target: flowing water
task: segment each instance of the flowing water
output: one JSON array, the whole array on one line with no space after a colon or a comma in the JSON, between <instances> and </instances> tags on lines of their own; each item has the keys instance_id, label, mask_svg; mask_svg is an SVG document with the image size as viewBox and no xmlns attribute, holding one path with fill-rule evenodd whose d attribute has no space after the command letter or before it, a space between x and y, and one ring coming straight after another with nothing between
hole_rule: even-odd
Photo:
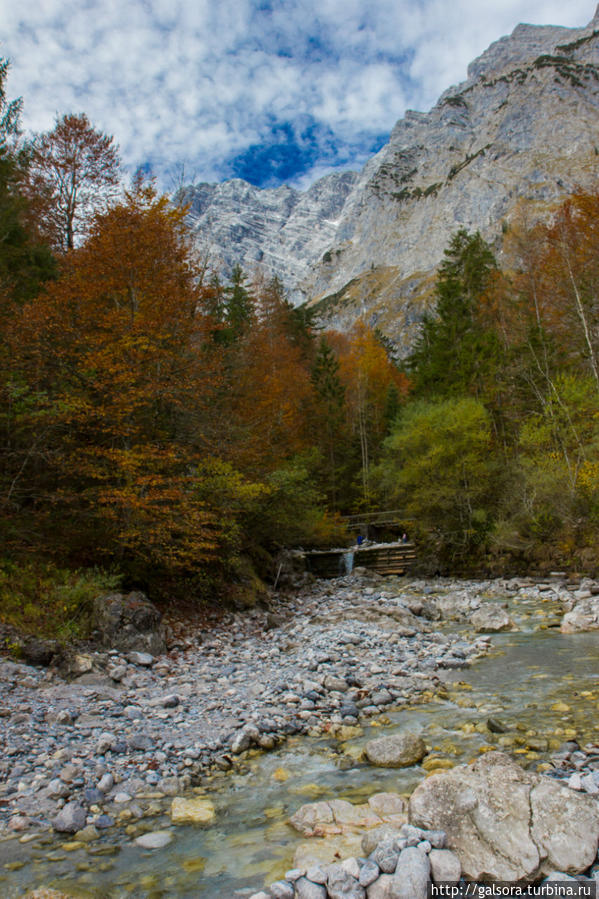
<instances>
[{"instance_id":1,"label":"flowing water","mask_svg":"<svg viewBox=\"0 0 599 899\"><path fill-rule=\"evenodd\" d=\"M493 636L493 653L466 670L446 673L446 689L424 704L393 712L365 728L362 735L344 744L332 739L293 738L277 751L256 755L235 772L221 775L201 788L214 802L217 816L212 827L180 826L172 829L174 840L166 849L151 851L134 846L131 835L123 830L106 834L86 848L70 849L69 839L49 836L22 843L16 838L0 844L0 894L8 899L22 895L25 888L43 884L89 899L158 899L163 896L178 899L227 899L250 894L291 868L295 847L303 840L285 821L302 804L316 799L339 798L361 801L376 791L389 790L408 794L424 776L423 768L393 769L372 768L360 761L361 747L369 738L397 730L420 732L441 764L468 762L489 748L504 748L520 756L525 764L543 769L544 760L564 741L575 737L582 743L599 741L599 632L564 636L555 629L559 609L549 600L519 598L510 611L521 629L517 632ZM145 819L146 830L170 827L167 816Z\"/></svg>"}]
</instances>

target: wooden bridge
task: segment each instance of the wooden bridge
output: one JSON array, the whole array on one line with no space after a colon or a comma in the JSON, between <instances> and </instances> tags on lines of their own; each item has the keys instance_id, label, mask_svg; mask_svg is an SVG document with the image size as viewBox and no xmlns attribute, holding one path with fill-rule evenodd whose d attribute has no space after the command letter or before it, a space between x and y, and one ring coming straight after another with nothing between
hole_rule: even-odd
<instances>
[{"instance_id":1,"label":"wooden bridge","mask_svg":"<svg viewBox=\"0 0 599 899\"><path fill-rule=\"evenodd\" d=\"M402 510L377 510L379 511L363 512L346 516L341 516L344 523L351 529L355 529L361 526L365 528L369 526L389 526L400 527L409 521Z\"/></svg>"},{"instance_id":2,"label":"wooden bridge","mask_svg":"<svg viewBox=\"0 0 599 899\"><path fill-rule=\"evenodd\" d=\"M317 576L327 578L339 577L349 574L355 567L364 567L381 575L402 575L406 573L416 556L415 543L398 541L392 543L366 544L344 549L335 549L323 551L316 550L305 553L306 565L307 569Z\"/></svg>"}]
</instances>

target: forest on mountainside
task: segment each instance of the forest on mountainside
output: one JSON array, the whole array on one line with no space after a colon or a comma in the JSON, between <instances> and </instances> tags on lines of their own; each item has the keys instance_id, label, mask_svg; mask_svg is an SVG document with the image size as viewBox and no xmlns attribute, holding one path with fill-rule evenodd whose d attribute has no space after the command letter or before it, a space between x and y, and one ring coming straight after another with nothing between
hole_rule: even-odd
<instances>
[{"instance_id":1,"label":"forest on mountainside","mask_svg":"<svg viewBox=\"0 0 599 899\"><path fill-rule=\"evenodd\" d=\"M83 114L62 116L51 131L24 141L19 134L20 103L6 96L7 61L0 69L0 618L35 631L66 635L84 633L84 607L97 592L118 585L140 587L156 600L254 601L280 547L350 543L339 515L384 506L402 509L425 558L440 571L568 566L596 569L599 522L599 237L599 195L578 195L563 203L549 225L514 223L505 229L501 269L482 237L461 231L452 237L438 276L436 308L425 315L420 338L402 368L389 359L384 339L360 320L348 334L319 331L306 309L291 307L280 282L236 269L224 284L195 250L182 210L139 173L126 187L113 139L97 131Z\"/></svg>"}]
</instances>

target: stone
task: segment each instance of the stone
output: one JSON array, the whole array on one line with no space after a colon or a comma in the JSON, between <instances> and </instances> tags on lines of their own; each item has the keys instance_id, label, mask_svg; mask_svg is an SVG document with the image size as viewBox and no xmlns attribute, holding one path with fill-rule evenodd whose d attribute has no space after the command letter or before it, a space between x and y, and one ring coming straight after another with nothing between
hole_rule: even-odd
<instances>
[{"instance_id":1,"label":"stone","mask_svg":"<svg viewBox=\"0 0 599 899\"><path fill-rule=\"evenodd\" d=\"M422 738L412 733L397 733L374 739L366 743L365 752L368 761L373 765L383 767L408 767L416 764L424 758L427 753L426 746Z\"/></svg>"},{"instance_id":2,"label":"stone","mask_svg":"<svg viewBox=\"0 0 599 899\"><path fill-rule=\"evenodd\" d=\"M322 832L322 824L334 824L334 814L328 802L316 802L303 804L291 817L289 821L293 828L306 836L312 836Z\"/></svg>"},{"instance_id":3,"label":"stone","mask_svg":"<svg viewBox=\"0 0 599 899\"><path fill-rule=\"evenodd\" d=\"M329 866L327 884L327 892L329 899L365 899L365 891L356 878L349 873L340 863Z\"/></svg>"},{"instance_id":4,"label":"stone","mask_svg":"<svg viewBox=\"0 0 599 899\"><path fill-rule=\"evenodd\" d=\"M327 890L325 886L311 882L305 877L301 877L294 884L296 899L327 899Z\"/></svg>"},{"instance_id":5,"label":"stone","mask_svg":"<svg viewBox=\"0 0 599 899\"><path fill-rule=\"evenodd\" d=\"M125 652L133 651L154 656L162 654L167 650L161 625L161 614L142 592L135 591L125 595L118 593L97 597L93 604L93 629L98 632L101 645ZM140 661L132 664L146 664Z\"/></svg>"},{"instance_id":6,"label":"stone","mask_svg":"<svg viewBox=\"0 0 599 899\"><path fill-rule=\"evenodd\" d=\"M103 755L114 747L117 741L117 737L113 733L107 732L102 732L99 737L96 746L96 754Z\"/></svg>"},{"instance_id":7,"label":"stone","mask_svg":"<svg viewBox=\"0 0 599 899\"><path fill-rule=\"evenodd\" d=\"M58 832L65 833L75 833L86 826L87 814L85 808L78 803L73 801L66 804L59 812L52 823L53 829Z\"/></svg>"},{"instance_id":8,"label":"stone","mask_svg":"<svg viewBox=\"0 0 599 899\"><path fill-rule=\"evenodd\" d=\"M591 797L572 791L555 780L520 768L508 755L489 751L473 764L430 776L416 788L410 799L409 818L418 827L442 826L447 835L447 847L458 854L465 879L476 881L486 879L505 881L532 880L556 869L572 874L580 873L590 866L596 855L599 832L599 809Z\"/></svg>"},{"instance_id":9,"label":"stone","mask_svg":"<svg viewBox=\"0 0 599 899\"><path fill-rule=\"evenodd\" d=\"M394 872L399 858L400 852L395 842L391 840L380 842L369 857L370 861L374 862L383 873L390 874Z\"/></svg>"},{"instance_id":10,"label":"stone","mask_svg":"<svg viewBox=\"0 0 599 899\"><path fill-rule=\"evenodd\" d=\"M292 884L287 881L279 881L272 883L269 887L270 893L273 899L294 899L294 888Z\"/></svg>"},{"instance_id":11,"label":"stone","mask_svg":"<svg viewBox=\"0 0 599 899\"><path fill-rule=\"evenodd\" d=\"M430 864L428 856L415 847L408 847L401 852L393 877L396 894L396 899L426 899L428 886L430 878Z\"/></svg>"},{"instance_id":12,"label":"stone","mask_svg":"<svg viewBox=\"0 0 599 899\"><path fill-rule=\"evenodd\" d=\"M138 651L132 651L127 654L127 660L132 664L144 667L151 667L154 662L154 656L150 653Z\"/></svg>"},{"instance_id":13,"label":"stone","mask_svg":"<svg viewBox=\"0 0 599 899\"><path fill-rule=\"evenodd\" d=\"M578 602L573 608L564 615L560 627L561 633L573 633L590 631L599 629L599 596L591 596Z\"/></svg>"},{"instance_id":14,"label":"stone","mask_svg":"<svg viewBox=\"0 0 599 899\"><path fill-rule=\"evenodd\" d=\"M114 784L114 778L110 772L105 772L102 776L98 782L97 789L103 793L108 793L112 788Z\"/></svg>"},{"instance_id":15,"label":"stone","mask_svg":"<svg viewBox=\"0 0 599 899\"><path fill-rule=\"evenodd\" d=\"M320 866L311 866L306 872L306 877L315 883L320 884L326 884L328 875L324 867Z\"/></svg>"},{"instance_id":16,"label":"stone","mask_svg":"<svg viewBox=\"0 0 599 899\"><path fill-rule=\"evenodd\" d=\"M381 872L377 864L370 859L366 859L362 865L359 875L359 883L365 888L369 886L378 878Z\"/></svg>"},{"instance_id":17,"label":"stone","mask_svg":"<svg viewBox=\"0 0 599 899\"><path fill-rule=\"evenodd\" d=\"M340 865L343 869L355 879L358 879L360 874L360 866L358 861L355 857L351 857L343 860Z\"/></svg>"},{"instance_id":18,"label":"stone","mask_svg":"<svg viewBox=\"0 0 599 899\"><path fill-rule=\"evenodd\" d=\"M139 751L151 751L154 747L154 741L149 735L142 733L131 735L128 740L128 745L131 749Z\"/></svg>"},{"instance_id":19,"label":"stone","mask_svg":"<svg viewBox=\"0 0 599 899\"><path fill-rule=\"evenodd\" d=\"M173 839L173 834L169 831L161 830L143 834L134 840L135 845L139 846L145 849L155 850L163 848L171 843Z\"/></svg>"},{"instance_id":20,"label":"stone","mask_svg":"<svg viewBox=\"0 0 599 899\"><path fill-rule=\"evenodd\" d=\"M176 797L172 802L170 812L171 821L175 824L203 824L210 823L215 817L215 811L213 803L209 800L200 798L194 799L188 799L181 797Z\"/></svg>"},{"instance_id":21,"label":"stone","mask_svg":"<svg viewBox=\"0 0 599 899\"><path fill-rule=\"evenodd\" d=\"M405 801L400 794L391 792L383 792L372 795L368 800L368 804L374 813L380 817L384 822L401 823L407 819L407 806Z\"/></svg>"},{"instance_id":22,"label":"stone","mask_svg":"<svg viewBox=\"0 0 599 899\"><path fill-rule=\"evenodd\" d=\"M54 799L61 798L65 798L69 796L71 792L71 788L60 779L59 778L55 778L49 782L46 788L46 791L49 797Z\"/></svg>"},{"instance_id":23,"label":"stone","mask_svg":"<svg viewBox=\"0 0 599 899\"><path fill-rule=\"evenodd\" d=\"M396 884L392 875L381 874L380 877L369 886L366 892L367 899L396 899Z\"/></svg>"},{"instance_id":24,"label":"stone","mask_svg":"<svg viewBox=\"0 0 599 899\"><path fill-rule=\"evenodd\" d=\"M440 849L431 849L429 856L432 880L436 883L444 882L453 883L457 883L461 876L461 863L457 855L450 850Z\"/></svg>"},{"instance_id":25,"label":"stone","mask_svg":"<svg viewBox=\"0 0 599 899\"><path fill-rule=\"evenodd\" d=\"M505 608L498 603L486 602L481 605L470 617L470 622L477 632L482 633L510 631L517 630L515 623L509 616Z\"/></svg>"},{"instance_id":26,"label":"stone","mask_svg":"<svg viewBox=\"0 0 599 899\"><path fill-rule=\"evenodd\" d=\"M361 848L365 856L370 856L371 854L381 842L388 841L396 841L402 839L402 832L396 827L384 825L385 826L379 826L363 834L361 840Z\"/></svg>"}]
</instances>

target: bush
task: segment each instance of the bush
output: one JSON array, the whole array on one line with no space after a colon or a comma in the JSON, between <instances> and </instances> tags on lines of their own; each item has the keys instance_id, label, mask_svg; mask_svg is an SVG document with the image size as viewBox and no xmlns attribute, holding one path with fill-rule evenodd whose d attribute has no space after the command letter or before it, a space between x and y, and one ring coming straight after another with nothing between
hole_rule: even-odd
<instances>
[{"instance_id":1,"label":"bush","mask_svg":"<svg viewBox=\"0 0 599 899\"><path fill-rule=\"evenodd\" d=\"M26 633L63 640L84 638L89 635L93 599L100 594L113 590L119 586L121 576L95 568L72 570L58 568L51 563L43 562L20 562L4 559L0 561L0 620Z\"/></svg>"}]
</instances>

